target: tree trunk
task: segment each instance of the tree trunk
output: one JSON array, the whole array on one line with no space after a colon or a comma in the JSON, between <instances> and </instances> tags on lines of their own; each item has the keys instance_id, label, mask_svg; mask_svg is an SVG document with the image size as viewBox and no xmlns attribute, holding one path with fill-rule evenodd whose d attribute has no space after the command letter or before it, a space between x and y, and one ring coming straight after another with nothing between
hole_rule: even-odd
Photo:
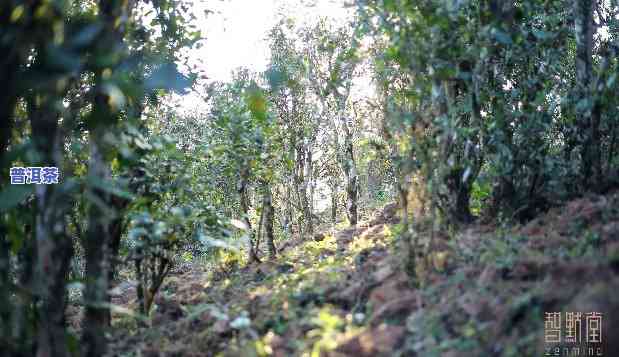
<instances>
[{"instance_id":1,"label":"tree trunk","mask_svg":"<svg viewBox=\"0 0 619 357\"><path fill-rule=\"evenodd\" d=\"M249 174L248 169L245 164L240 173L240 180L238 190L240 201L241 210L243 214L243 218L248 230L249 237L248 248L248 263L260 262L260 259L258 258L255 243L255 232L253 231L249 217L249 207L248 184L248 178Z\"/></svg>"},{"instance_id":2,"label":"tree trunk","mask_svg":"<svg viewBox=\"0 0 619 357\"><path fill-rule=\"evenodd\" d=\"M0 51L4 56L0 62L0 83L3 83L0 87L0 163L3 163L3 157L9 144L12 130L14 112L18 97L15 91L16 86L15 81L19 74L20 64L19 52L14 50L15 44L10 41L3 41L0 45ZM0 337L0 341L9 341L11 334L10 322L12 309L9 298L10 266L9 262L10 252L10 243L8 242L7 231L3 217L0 217ZM0 6L0 20L3 25L8 22L12 8L12 4L8 3ZM6 175L2 174L0 177L0 192L4 189L7 183ZM1 172L6 172L7 168L0 166Z\"/></svg>"},{"instance_id":3,"label":"tree trunk","mask_svg":"<svg viewBox=\"0 0 619 357\"><path fill-rule=\"evenodd\" d=\"M263 221L266 238L269 254L270 259L275 259L276 255L276 248L274 242L274 209L272 201L272 194L271 189L269 184L265 184L263 195L263 209L264 221Z\"/></svg>"},{"instance_id":4,"label":"tree trunk","mask_svg":"<svg viewBox=\"0 0 619 357\"><path fill-rule=\"evenodd\" d=\"M314 229L313 224L313 219L307 192L307 187L308 181L306 177L306 173L308 146L303 143L298 143L296 149L296 163L294 179L297 196L297 200L301 208L303 217L303 225L300 225L301 229L300 235L303 237L309 237L313 236Z\"/></svg>"},{"instance_id":5,"label":"tree trunk","mask_svg":"<svg viewBox=\"0 0 619 357\"><path fill-rule=\"evenodd\" d=\"M259 218L255 246L258 251L260 251L260 244L262 240L263 236L263 229L265 218L265 217L264 194L263 192L263 200L261 208L260 216Z\"/></svg>"},{"instance_id":6,"label":"tree trunk","mask_svg":"<svg viewBox=\"0 0 619 357\"><path fill-rule=\"evenodd\" d=\"M142 315L146 317L148 316L156 295L165 278L169 273L172 267L172 262L164 255L156 255L149 252L147 257L142 250L137 250L137 255L135 262L136 275L138 282L136 291L138 300L139 310ZM146 324L141 323L143 327Z\"/></svg>"},{"instance_id":7,"label":"tree trunk","mask_svg":"<svg viewBox=\"0 0 619 357\"><path fill-rule=\"evenodd\" d=\"M305 178L306 183L305 186L309 188L309 195L308 200L309 212L313 218L314 206L314 195L315 189L313 173L313 160L312 149L308 144L306 159L307 160ZM312 224L313 227L313 221Z\"/></svg>"},{"instance_id":8,"label":"tree trunk","mask_svg":"<svg viewBox=\"0 0 619 357\"><path fill-rule=\"evenodd\" d=\"M24 295L18 301L13 308L12 315L12 338L15 343L15 347L14 356L25 356L23 357L34 355L35 342L32 337L33 333L30 317L38 303L37 295ZM20 286L30 291L34 291L35 266L37 253L36 242L31 239L26 239L23 243L18 254L18 269L17 274ZM29 237L32 233L32 226L26 226L25 235Z\"/></svg>"},{"instance_id":9,"label":"tree trunk","mask_svg":"<svg viewBox=\"0 0 619 357\"><path fill-rule=\"evenodd\" d=\"M49 188L37 188L37 200L39 204L39 213L37 219L37 229L36 236L38 257L37 280L37 288L41 290L39 294L40 304L40 319L38 329L38 337L37 356L68 356L65 326L66 288L65 283L67 278L73 246L71 240L64 234L64 228L61 223L64 217L58 215L59 209L51 202L58 202Z\"/></svg>"},{"instance_id":10,"label":"tree trunk","mask_svg":"<svg viewBox=\"0 0 619 357\"><path fill-rule=\"evenodd\" d=\"M112 208L110 194L97 187L91 189L91 193L99 202L91 202L88 219L88 230L85 241L84 248L86 264L84 300L86 305L84 319L83 339L84 355L91 356L98 356L104 354L107 348L103 331L108 327L109 317L109 308L105 306L109 299L109 251L112 241L111 222L116 218L111 216L110 212ZM90 180L101 181L110 179L110 172L104 157L101 139L103 135L102 131L95 130L91 132L89 174Z\"/></svg>"},{"instance_id":11,"label":"tree trunk","mask_svg":"<svg viewBox=\"0 0 619 357\"><path fill-rule=\"evenodd\" d=\"M303 178L302 190L303 208L304 220L307 226L307 234L309 237L313 237L314 231L313 206L313 198L312 175L312 164L313 166L311 148L308 143L304 148L306 163L304 168L305 172Z\"/></svg>"},{"instance_id":12,"label":"tree trunk","mask_svg":"<svg viewBox=\"0 0 619 357\"><path fill-rule=\"evenodd\" d=\"M283 231L286 236L291 235L292 217L293 213L292 202L292 198L291 190L292 182L289 181L286 185L285 190L286 194L285 199L286 200L283 215L284 215L283 220Z\"/></svg>"},{"instance_id":13,"label":"tree trunk","mask_svg":"<svg viewBox=\"0 0 619 357\"><path fill-rule=\"evenodd\" d=\"M10 277L10 244L8 240L6 228L0 223L0 341L9 341L11 338L11 320L12 304L10 304L9 296L11 282Z\"/></svg>"},{"instance_id":14,"label":"tree trunk","mask_svg":"<svg viewBox=\"0 0 619 357\"><path fill-rule=\"evenodd\" d=\"M65 316L66 298L66 283L73 251L73 242L66 232L65 215L71 205L69 198L64 192L62 181L59 185L35 185L36 208L35 225L35 238L37 250L36 269L36 293L39 299L39 324L37 328L37 356L68 356L68 350L66 342ZM63 141L58 134L58 114L54 107L54 96L38 105L29 100L29 110L31 122L33 143L41 159L40 166L62 167L62 155Z\"/></svg>"},{"instance_id":15,"label":"tree trunk","mask_svg":"<svg viewBox=\"0 0 619 357\"><path fill-rule=\"evenodd\" d=\"M452 169L448 176L446 178L446 185L449 191L447 201L449 201L444 203L447 207L448 215L450 220L457 224L462 223L470 223L474 220L470 210L470 195L472 186L470 177L466 182L463 182L463 175L465 170L460 168L458 169Z\"/></svg>"},{"instance_id":16,"label":"tree trunk","mask_svg":"<svg viewBox=\"0 0 619 357\"><path fill-rule=\"evenodd\" d=\"M108 248L109 258L108 283L111 288L116 277L116 268L118 264L118 258L122 233L123 213L129 202L128 200L118 197L112 197L112 206L117 216L110 221L110 239ZM104 323L106 327L111 327L111 310L107 309ZM107 294L106 299L108 304L111 304L111 296Z\"/></svg>"},{"instance_id":17,"label":"tree trunk","mask_svg":"<svg viewBox=\"0 0 619 357\"><path fill-rule=\"evenodd\" d=\"M402 240L405 244L404 248L406 252L406 271L410 276L415 277L416 273L416 265L417 243L414 237L411 233L411 227L409 219L408 189L409 185L401 171L397 178L396 187L399 197L399 205L401 210Z\"/></svg>"},{"instance_id":18,"label":"tree trunk","mask_svg":"<svg viewBox=\"0 0 619 357\"><path fill-rule=\"evenodd\" d=\"M16 47L22 44L16 44L9 40L0 42L0 52L3 56L0 62L0 83L3 83L0 87L0 157L4 155L10 140L15 108L19 96L15 89L18 87L16 82L20 75L20 64L23 59L22 49ZM11 14L13 10L13 5L9 1L0 5L0 24L5 24L9 23ZM27 19L32 14L24 14ZM0 180L1 184L4 180L4 174Z\"/></svg>"},{"instance_id":19,"label":"tree trunk","mask_svg":"<svg viewBox=\"0 0 619 357\"><path fill-rule=\"evenodd\" d=\"M466 150L461 142L447 132L441 151L441 162L453 160L452 166L444 168L443 180L447 189L447 196L443 201L443 207L446 211L449 220L456 224L473 222L474 218L470 211L470 196L473 183L481 168L481 158L475 147L480 142L477 136L469 138L472 149ZM456 98L462 96L470 98L472 106L471 114L461 114L458 125L472 127L482 127L480 109L477 98L475 85L461 80L440 82L436 79L433 85L439 96L435 98L437 115L449 117L450 108L456 105ZM470 64L461 63L462 68L470 68Z\"/></svg>"},{"instance_id":20,"label":"tree trunk","mask_svg":"<svg viewBox=\"0 0 619 357\"><path fill-rule=\"evenodd\" d=\"M115 63L108 64L103 68L96 68L94 79L94 99L92 103L92 115L89 122L90 142L91 153L88 171L88 176L91 183L90 194L92 198L88 214L88 229L84 246L86 262L84 299L86 306L84 317L82 341L82 354L88 356L99 356L106 353L107 343L104 332L109 327L110 313L107 304L110 300L109 294L110 262L110 249L114 246L112 222L118 217L111 200L111 195L100 186L105 184L111 177L108 161L111 155L109 145L105 140L105 134L115 127L118 117L117 109L112 108L105 90L104 72L114 68L124 55L123 39L133 2L98 0L99 15L103 28L94 55L108 56L113 52Z\"/></svg>"},{"instance_id":21,"label":"tree trunk","mask_svg":"<svg viewBox=\"0 0 619 357\"><path fill-rule=\"evenodd\" d=\"M592 55L594 27L593 19L595 0L573 0L573 7L575 23L576 55L575 59L576 79L576 100L578 135L583 135L578 140L582 145L581 173L583 182L583 187L588 188L595 187L601 182L601 161L599 137L600 114L600 108L594 92L596 88L592 88L593 78L593 59Z\"/></svg>"},{"instance_id":22,"label":"tree trunk","mask_svg":"<svg viewBox=\"0 0 619 357\"><path fill-rule=\"evenodd\" d=\"M388 143L389 157L394 164L395 177L394 188L398 196L397 198L401 213L402 237L402 248L406 253L406 271L411 277L415 277L416 273L416 258L417 242L411 232L411 225L409 221L409 204L408 199L410 184L407 179L407 174L408 168L403 165L404 160L401 160L401 156L397 145L390 130L388 123L389 118L388 105L388 85L384 85L382 89L382 106L383 110L381 124L381 137Z\"/></svg>"},{"instance_id":23,"label":"tree trunk","mask_svg":"<svg viewBox=\"0 0 619 357\"><path fill-rule=\"evenodd\" d=\"M136 278L138 282L136 289L137 300L138 300L139 311L141 315L146 316L146 312L144 290L144 283L143 285L144 277L144 273L142 270L142 263L144 260L144 254L142 248L137 248L135 253L136 255L134 259L134 263L136 274Z\"/></svg>"},{"instance_id":24,"label":"tree trunk","mask_svg":"<svg viewBox=\"0 0 619 357\"><path fill-rule=\"evenodd\" d=\"M332 183L331 188L331 220L333 224L336 224L337 218L337 208L338 210L337 203L337 185Z\"/></svg>"},{"instance_id":25,"label":"tree trunk","mask_svg":"<svg viewBox=\"0 0 619 357\"><path fill-rule=\"evenodd\" d=\"M344 173L347 181L346 187L347 197L347 215L350 225L356 225L358 220L358 181L357 172L354 153L352 133L345 122L343 123L345 138L343 164L342 164Z\"/></svg>"}]
</instances>

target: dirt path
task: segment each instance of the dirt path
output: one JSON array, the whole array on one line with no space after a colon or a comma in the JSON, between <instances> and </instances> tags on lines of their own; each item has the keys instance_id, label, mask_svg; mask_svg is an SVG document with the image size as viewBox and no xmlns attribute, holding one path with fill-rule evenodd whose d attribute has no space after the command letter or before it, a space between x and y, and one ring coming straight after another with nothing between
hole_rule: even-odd
<instances>
[{"instance_id":1,"label":"dirt path","mask_svg":"<svg viewBox=\"0 0 619 357\"><path fill-rule=\"evenodd\" d=\"M285 247L276 260L241 269L233 268L207 272L197 266L168 280L157 300L151 328L137 329L128 318L114 320L120 330L112 351L113 355L171 356L430 356L541 355L548 346L543 339L544 311L597 311L604 314L606 332L619 327L619 300L614 293L619 286L619 205L619 194L579 200L552 211L523 227L500 229L490 226L470 226L443 243L445 251L437 252L436 264L424 273L422 285L414 282L401 270L401 261L395 240L398 220L394 206L388 206L373 219L354 228L344 229L319 241L296 242ZM603 345L605 356L619 355L615 341ZM131 309L131 302L119 297L117 302Z\"/></svg>"}]
</instances>

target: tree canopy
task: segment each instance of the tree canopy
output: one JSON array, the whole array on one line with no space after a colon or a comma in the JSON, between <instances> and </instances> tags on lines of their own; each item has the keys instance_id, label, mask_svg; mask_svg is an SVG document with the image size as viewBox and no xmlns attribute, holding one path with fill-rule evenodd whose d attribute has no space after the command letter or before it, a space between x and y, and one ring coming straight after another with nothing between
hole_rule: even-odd
<instances>
[{"instance_id":1,"label":"tree canopy","mask_svg":"<svg viewBox=\"0 0 619 357\"><path fill-rule=\"evenodd\" d=\"M619 185L619 80L619 5L616 0L468 0L462 1L420 0L356 1L343 5L351 15L344 22L322 17L303 22L284 16L264 35L269 52L265 69L238 68L227 81L207 80L190 52L210 40L199 24L209 21L209 14L197 14L190 0L7 0L0 3L0 337L0 356L101 356L118 352L109 346L111 333L123 331L118 316L130 317L140 332L156 325L154 316L165 309L166 283L189 265L208 276L208 286L238 274L248 292L261 284L242 280L275 264L276 273L257 280L277 294L287 276L297 276L290 284L299 288L284 301L305 310L305 299L338 305L347 312L348 323L322 309L308 328L300 327L303 342L285 352L318 356L340 348L334 335L358 331L344 326L372 326L383 317L365 307L372 287L401 270L407 289L427 294L439 276L458 276L449 264L499 264L484 253L518 260L517 247L535 244L512 240L500 232L537 222L542 216L592 197L610 197ZM261 328L250 325L257 312L244 310L231 320L211 305L193 312L192 319L208 310L214 320L208 330L238 342L229 355L272 355L275 344L265 336L282 335L283 317L272 317ZM394 266L368 284L359 269L348 274L360 280L352 302L330 290L307 295L301 282L318 272L327 280L351 266L361 267L390 249ZM607 216L601 213L582 224L598 227L568 246L573 257L611 250L619 235L603 229ZM408 319L411 336L398 355L441 355L451 348L416 336L430 336L433 322L414 313ZM456 238L481 226L497 232L490 241L475 240L473 251ZM492 352L487 342L474 339L478 326L466 330L474 356ZM135 302L130 309L115 300L126 282L135 287ZM500 355L529 355L540 351L523 343ZM58 184L37 184L40 174L53 175L47 168L58 168ZM180 109L175 103L192 91L199 105ZM616 272L616 255L601 253L601 266ZM203 355L215 355L223 350L214 342ZM389 350L375 350L367 355L397 355ZM503 275L517 274L507 262ZM522 305L533 304L531 295L525 295ZM254 301L251 294L242 296L251 307ZM365 236L391 240L376 243ZM406 299L401 311L414 304ZM68 322L79 319L77 329Z\"/></svg>"}]
</instances>

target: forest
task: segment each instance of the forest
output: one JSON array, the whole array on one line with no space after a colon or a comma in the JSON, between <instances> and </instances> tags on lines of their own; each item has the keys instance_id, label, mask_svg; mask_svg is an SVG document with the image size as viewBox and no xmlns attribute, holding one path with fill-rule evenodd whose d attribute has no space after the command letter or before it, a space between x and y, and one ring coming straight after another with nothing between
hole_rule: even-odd
<instances>
[{"instance_id":1,"label":"forest","mask_svg":"<svg viewBox=\"0 0 619 357\"><path fill-rule=\"evenodd\" d=\"M619 61L619 0L211 0L0 0L0 357L131 356L356 356L619 356ZM213 62L235 61L233 49L245 46L229 39L227 51L196 55L226 33L208 26L217 16L216 7L234 3L248 19L264 2L281 6L267 30L247 28L263 37L265 66L240 65L221 80L203 71ZM309 15L311 10L328 3L345 15Z\"/></svg>"}]
</instances>

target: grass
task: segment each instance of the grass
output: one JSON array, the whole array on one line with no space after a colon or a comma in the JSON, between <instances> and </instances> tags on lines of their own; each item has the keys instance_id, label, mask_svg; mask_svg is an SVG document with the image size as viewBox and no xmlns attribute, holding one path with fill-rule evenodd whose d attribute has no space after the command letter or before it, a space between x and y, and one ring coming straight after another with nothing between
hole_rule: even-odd
<instances>
[{"instance_id":1,"label":"grass","mask_svg":"<svg viewBox=\"0 0 619 357\"><path fill-rule=\"evenodd\" d=\"M473 226L438 237L447 241L441 250L430 252L431 267L426 267L425 283L414 289L401 269L403 256L400 246L401 226L385 224L375 227L361 225L353 232L347 228L326 236L320 241L308 240L287 248L276 260L244 268L233 255L223 258L219 267L225 274L216 273L212 268L195 265L196 272L189 280L178 278L168 297L185 305L185 316L154 325L151 332L135 331L133 343L118 344L117 349L128 355L137 355L146 344L160 351L177 351L184 356L201 355L205 351L214 356L321 356L336 352L341 355L438 356L518 356L543 354L543 312L565 310L588 299L588 287L597 286L595 301L613 301L598 298L613 293L619 285L616 279L603 278L609 274L613 276L619 250L606 252L608 247L617 242L617 235L605 233L613 222L619 222L619 213L612 209L619 201L616 194L606 205L595 208L602 211L603 221L589 219L585 214L592 215L591 202L582 201L583 208L553 211L524 226ZM374 278L378 268L390 267L380 281ZM117 325L127 329L135 329L129 323L117 321ZM381 326L391 326L395 329L381 335ZM397 299L417 297L400 306ZM386 313L376 320L375 314L382 309ZM604 312L614 306L599 306ZM389 338L399 331L402 337ZM345 299L349 290L354 298ZM564 222L579 222L573 226ZM571 217L575 212L583 216Z\"/></svg>"}]
</instances>

